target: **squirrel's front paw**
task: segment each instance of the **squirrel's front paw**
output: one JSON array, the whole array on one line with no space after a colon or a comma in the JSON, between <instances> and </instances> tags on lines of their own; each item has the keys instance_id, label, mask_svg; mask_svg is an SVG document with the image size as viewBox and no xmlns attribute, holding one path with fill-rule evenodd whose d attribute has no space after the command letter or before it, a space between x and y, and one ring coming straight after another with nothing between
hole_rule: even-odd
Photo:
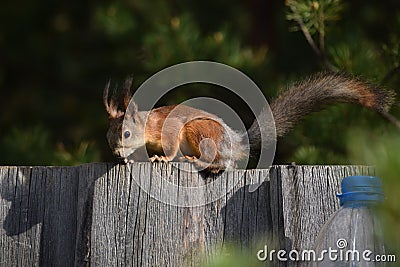
<instances>
[{"instance_id":1,"label":"squirrel's front paw","mask_svg":"<svg viewBox=\"0 0 400 267\"><path fill-rule=\"evenodd\" d=\"M182 161L194 162L198 160L198 158L194 156L190 156L184 155L186 156L179 157L179 161L183 162Z\"/></svg>"},{"instance_id":2,"label":"squirrel's front paw","mask_svg":"<svg viewBox=\"0 0 400 267\"><path fill-rule=\"evenodd\" d=\"M170 161L166 156L161 156L155 155L151 157L148 159L152 162L156 162L154 161L161 162L166 162L166 163Z\"/></svg>"},{"instance_id":3,"label":"squirrel's front paw","mask_svg":"<svg viewBox=\"0 0 400 267\"><path fill-rule=\"evenodd\" d=\"M123 158L122 160L123 164L134 163L134 160L133 159Z\"/></svg>"}]
</instances>

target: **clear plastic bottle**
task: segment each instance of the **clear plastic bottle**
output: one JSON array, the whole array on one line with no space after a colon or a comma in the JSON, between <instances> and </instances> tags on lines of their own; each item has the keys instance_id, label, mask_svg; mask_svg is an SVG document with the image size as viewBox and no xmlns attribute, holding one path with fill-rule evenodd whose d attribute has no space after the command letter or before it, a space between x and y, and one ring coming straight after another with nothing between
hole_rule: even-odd
<instances>
[{"instance_id":1,"label":"clear plastic bottle","mask_svg":"<svg viewBox=\"0 0 400 267\"><path fill-rule=\"evenodd\" d=\"M342 194L338 194L341 208L336 212L332 216L325 224L322 228L315 242L315 251L317 260L313 262L312 266L322 266L326 267L331 266L385 266L384 263L376 261L376 255L384 255L384 248L382 236L382 230L380 226L378 217L374 208L378 204L383 201L382 183L379 178L371 176L350 176L342 179Z\"/></svg>"}]
</instances>

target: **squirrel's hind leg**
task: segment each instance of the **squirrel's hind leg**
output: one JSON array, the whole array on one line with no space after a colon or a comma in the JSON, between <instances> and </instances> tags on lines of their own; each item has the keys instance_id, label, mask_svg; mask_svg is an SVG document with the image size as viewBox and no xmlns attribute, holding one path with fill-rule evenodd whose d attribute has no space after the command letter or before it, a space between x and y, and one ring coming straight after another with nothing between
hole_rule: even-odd
<instances>
[{"instance_id":1,"label":"squirrel's hind leg","mask_svg":"<svg viewBox=\"0 0 400 267\"><path fill-rule=\"evenodd\" d=\"M183 139L181 145L184 156L183 158L190 162L194 163L197 169L210 173L218 173L226 169L227 165L225 165L226 161L221 158L219 149L223 133L223 126L216 120L205 118L199 118L191 121L185 124L184 130L182 135Z\"/></svg>"},{"instance_id":2,"label":"squirrel's hind leg","mask_svg":"<svg viewBox=\"0 0 400 267\"><path fill-rule=\"evenodd\" d=\"M195 156L190 156L187 155L179 157L179 161L184 162L182 161L194 162L198 160L199 159Z\"/></svg>"}]
</instances>

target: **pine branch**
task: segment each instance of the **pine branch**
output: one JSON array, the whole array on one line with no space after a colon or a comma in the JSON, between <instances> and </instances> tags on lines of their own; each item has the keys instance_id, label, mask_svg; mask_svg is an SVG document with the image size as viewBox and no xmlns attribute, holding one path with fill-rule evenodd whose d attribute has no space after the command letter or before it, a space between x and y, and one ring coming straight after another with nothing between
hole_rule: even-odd
<instances>
[{"instance_id":1,"label":"pine branch","mask_svg":"<svg viewBox=\"0 0 400 267\"><path fill-rule=\"evenodd\" d=\"M397 128L400 130L400 121L394 116L388 112L386 111L381 111L380 113L383 117Z\"/></svg>"},{"instance_id":2,"label":"pine branch","mask_svg":"<svg viewBox=\"0 0 400 267\"><path fill-rule=\"evenodd\" d=\"M400 66L398 66L390 70L382 80L382 83L385 84L389 82L396 74L400 74Z\"/></svg>"},{"instance_id":3,"label":"pine branch","mask_svg":"<svg viewBox=\"0 0 400 267\"><path fill-rule=\"evenodd\" d=\"M290 9L291 13L288 17L289 20L294 20L298 25L301 31L314 52L318 57L324 66L330 71L337 72L338 70L334 65L330 63L325 52L325 20L323 14L319 14L318 18L310 18L315 21L311 25L307 26L304 21L305 19L301 12L299 7L299 3L295 1L287 1L286 4ZM317 45L310 31L310 30L314 29L319 37L319 41ZM321 10L318 12L324 12L316 1L310 8L314 10Z\"/></svg>"}]
</instances>

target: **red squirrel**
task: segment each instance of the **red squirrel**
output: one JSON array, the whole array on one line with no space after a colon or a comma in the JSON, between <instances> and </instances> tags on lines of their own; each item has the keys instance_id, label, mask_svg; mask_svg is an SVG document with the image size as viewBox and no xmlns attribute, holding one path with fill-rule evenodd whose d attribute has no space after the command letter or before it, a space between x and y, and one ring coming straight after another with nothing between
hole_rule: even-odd
<instances>
[{"instance_id":1,"label":"red squirrel","mask_svg":"<svg viewBox=\"0 0 400 267\"><path fill-rule=\"evenodd\" d=\"M262 111L247 132L248 142L245 133L240 133L233 130L219 117L204 111L183 105L164 106L148 111L139 111L135 102L130 104L132 79L130 78L125 81L123 98L120 104L113 95L110 100L109 93L109 82L104 91L103 98L110 124L107 134L108 143L113 153L127 164L128 157L138 149L145 146L150 157L150 161L163 161L168 162L174 160L179 152L183 155L179 158L193 162L200 169L214 173L235 167L235 163L247 155L247 145L250 145L250 154L255 153L261 148L261 135L271 124L265 122L267 115L267 108ZM388 110L394 99L394 93L375 86L347 74L335 73L319 73L294 84L284 91L273 100L270 106L274 119L277 137L284 136L297 122L310 113L323 109L327 105L344 102L351 103L357 103L381 113Z\"/></svg>"}]
</instances>

